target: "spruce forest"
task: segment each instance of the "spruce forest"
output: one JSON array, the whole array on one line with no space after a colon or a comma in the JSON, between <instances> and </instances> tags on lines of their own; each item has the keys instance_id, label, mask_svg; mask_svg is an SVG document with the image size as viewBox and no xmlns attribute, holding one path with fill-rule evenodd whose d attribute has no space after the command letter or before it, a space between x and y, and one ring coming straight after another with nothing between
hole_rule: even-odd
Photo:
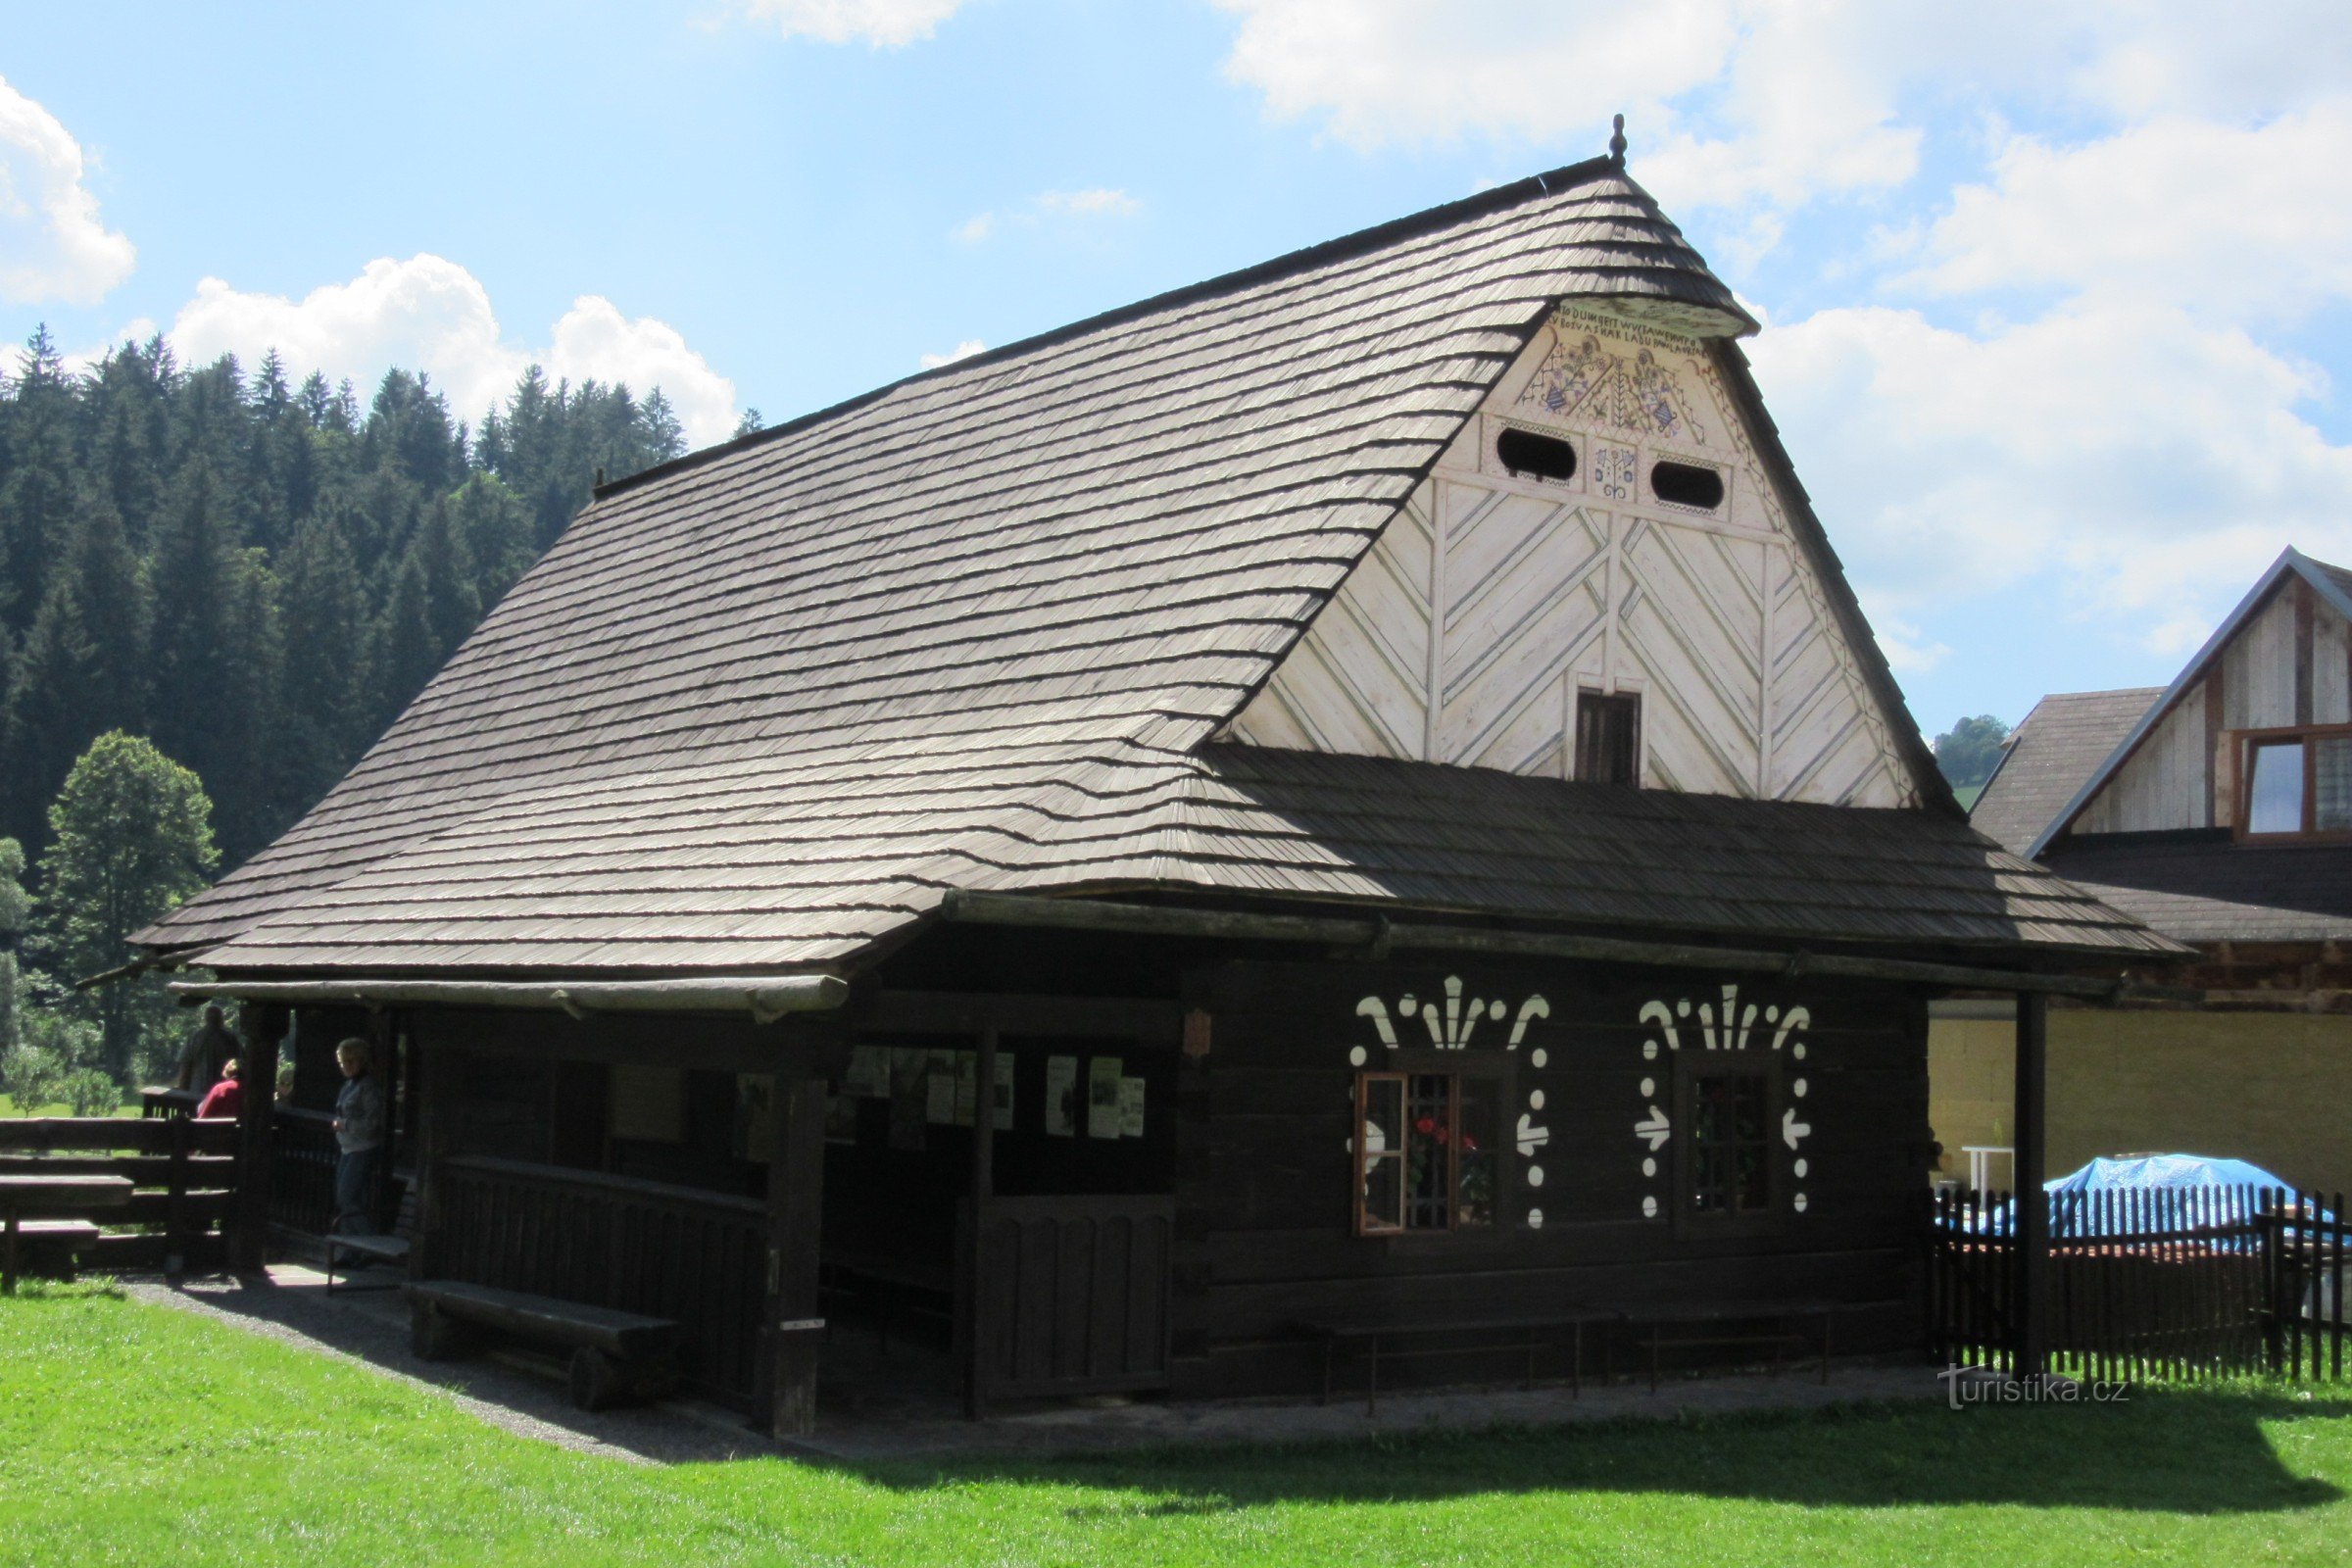
<instances>
[{"instance_id":1,"label":"spruce forest","mask_svg":"<svg viewBox=\"0 0 2352 1568\"><path fill-rule=\"evenodd\" d=\"M273 353L249 372L232 358L183 368L161 338L118 348L78 374L39 333L0 384L0 838L16 837L36 859L49 834L44 813L77 756L110 729L142 735L199 776L213 804L222 870L231 869L287 826L350 766L587 500L597 470L615 478L681 453L682 430L658 389L639 399L624 386L550 384L535 368L470 431L423 377L394 369L367 400L313 373L297 383Z\"/></svg>"},{"instance_id":2,"label":"spruce forest","mask_svg":"<svg viewBox=\"0 0 2352 1568\"><path fill-rule=\"evenodd\" d=\"M129 957L125 931L92 919L86 888L107 882L106 858L174 862L150 899L172 903L268 845L340 777L587 501L597 474L615 479L683 452L683 431L662 394L593 382L552 384L535 366L472 429L422 375L392 369L365 402L352 385L290 369L273 353L250 369L231 358L185 368L160 336L70 368L44 329L0 373L0 1092L38 1103L30 1079L79 1067L91 1104L168 1065L173 1011L154 979L78 994L68 983ZM106 805L132 798L190 803L176 848L134 842L172 812ZM135 929L162 906L112 924Z\"/></svg>"}]
</instances>

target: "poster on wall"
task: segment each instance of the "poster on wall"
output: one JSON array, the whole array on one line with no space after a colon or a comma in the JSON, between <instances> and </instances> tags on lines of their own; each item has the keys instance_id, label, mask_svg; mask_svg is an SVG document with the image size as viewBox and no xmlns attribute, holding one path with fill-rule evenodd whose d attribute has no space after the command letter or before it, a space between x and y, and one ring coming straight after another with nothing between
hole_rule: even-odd
<instances>
[{"instance_id":1,"label":"poster on wall","mask_svg":"<svg viewBox=\"0 0 2352 1568\"><path fill-rule=\"evenodd\" d=\"M886 1048L860 1044L853 1048L843 1083L843 1090L846 1095L866 1098L888 1098L891 1093L889 1054Z\"/></svg>"},{"instance_id":2,"label":"poster on wall","mask_svg":"<svg viewBox=\"0 0 2352 1568\"><path fill-rule=\"evenodd\" d=\"M952 1125L955 1120L956 1089L956 1053L951 1050L936 1050L928 1053L925 1111L926 1122L936 1125Z\"/></svg>"},{"instance_id":3,"label":"poster on wall","mask_svg":"<svg viewBox=\"0 0 2352 1568\"><path fill-rule=\"evenodd\" d=\"M1048 1058L1046 1076L1045 1127L1049 1135L1067 1137L1075 1135L1077 1108L1077 1057L1056 1054Z\"/></svg>"},{"instance_id":4,"label":"poster on wall","mask_svg":"<svg viewBox=\"0 0 2352 1568\"><path fill-rule=\"evenodd\" d=\"M764 1074L738 1074L733 1150L736 1158L758 1163L767 1163L772 1159L774 1140L774 1079Z\"/></svg>"},{"instance_id":5,"label":"poster on wall","mask_svg":"<svg viewBox=\"0 0 2352 1568\"><path fill-rule=\"evenodd\" d=\"M1141 1138L1145 1136L1146 1082L1141 1076L1123 1076L1119 1081L1119 1133L1120 1137Z\"/></svg>"},{"instance_id":6,"label":"poster on wall","mask_svg":"<svg viewBox=\"0 0 2352 1568\"><path fill-rule=\"evenodd\" d=\"M978 1057L976 1052L957 1052L956 1055L955 1100L955 1125L968 1128L974 1126L976 1121Z\"/></svg>"},{"instance_id":7,"label":"poster on wall","mask_svg":"<svg viewBox=\"0 0 2352 1568\"><path fill-rule=\"evenodd\" d=\"M926 1145L925 1118L928 1089L928 1052L900 1049L889 1052L890 1097L889 1147L902 1152L921 1152Z\"/></svg>"},{"instance_id":8,"label":"poster on wall","mask_svg":"<svg viewBox=\"0 0 2352 1568\"><path fill-rule=\"evenodd\" d=\"M1090 1059L1089 1070L1087 1131L1092 1139L1117 1139L1120 1135L1121 1081L1123 1077L1123 1059L1115 1056L1097 1056Z\"/></svg>"},{"instance_id":9,"label":"poster on wall","mask_svg":"<svg viewBox=\"0 0 2352 1568\"><path fill-rule=\"evenodd\" d=\"M1000 1053L995 1059L994 1109L993 1125L996 1131L1010 1131L1014 1126L1014 1090L1015 1086L1014 1057L1008 1054Z\"/></svg>"}]
</instances>

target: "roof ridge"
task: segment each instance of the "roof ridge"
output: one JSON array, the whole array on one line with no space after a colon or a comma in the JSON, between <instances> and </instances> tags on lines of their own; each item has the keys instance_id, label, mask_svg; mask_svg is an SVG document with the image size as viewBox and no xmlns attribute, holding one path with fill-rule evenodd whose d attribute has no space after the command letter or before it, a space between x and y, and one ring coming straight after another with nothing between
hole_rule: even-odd
<instances>
[{"instance_id":1,"label":"roof ridge","mask_svg":"<svg viewBox=\"0 0 2352 1568\"><path fill-rule=\"evenodd\" d=\"M1204 279L1164 291L939 366L925 368L792 418L670 460L593 488L593 498L599 500L858 410L909 385L963 373L1200 299L1205 299L1356 254L1372 251L1416 233L1431 232L1537 200L1558 195L1611 175L1633 189L1656 220L1681 235L1654 198L1619 165L1605 155L1553 169Z\"/></svg>"}]
</instances>

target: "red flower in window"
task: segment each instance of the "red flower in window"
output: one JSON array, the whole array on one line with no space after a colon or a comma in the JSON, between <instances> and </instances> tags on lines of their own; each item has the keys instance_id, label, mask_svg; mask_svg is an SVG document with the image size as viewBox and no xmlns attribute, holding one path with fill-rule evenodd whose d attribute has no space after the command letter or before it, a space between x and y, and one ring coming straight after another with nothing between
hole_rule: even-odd
<instances>
[{"instance_id":1,"label":"red flower in window","mask_svg":"<svg viewBox=\"0 0 2352 1568\"><path fill-rule=\"evenodd\" d=\"M1465 1132L1461 1138L1460 1145L1463 1152L1475 1153L1480 1151L1475 1136Z\"/></svg>"},{"instance_id":2,"label":"red flower in window","mask_svg":"<svg viewBox=\"0 0 2352 1568\"><path fill-rule=\"evenodd\" d=\"M1415 1130L1425 1136L1432 1135L1436 1130L1437 1125L1433 1117L1423 1115L1415 1123Z\"/></svg>"},{"instance_id":3,"label":"red flower in window","mask_svg":"<svg viewBox=\"0 0 2352 1568\"><path fill-rule=\"evenodd\" d=\"M1449 1134L1448 1129L1442 1126L1436 1129L1434 1136L1436 1141L1442 1145L1448 1142Z\"/></svg>"}]
</instances>

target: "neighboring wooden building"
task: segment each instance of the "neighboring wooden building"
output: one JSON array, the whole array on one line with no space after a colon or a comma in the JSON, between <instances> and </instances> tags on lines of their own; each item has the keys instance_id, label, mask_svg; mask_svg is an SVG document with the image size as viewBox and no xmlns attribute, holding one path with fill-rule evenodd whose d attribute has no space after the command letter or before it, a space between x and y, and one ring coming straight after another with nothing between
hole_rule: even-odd
<instances>
[{"instance_id":1,"label":"neighboring wooden building","mask_svg":"<svg viewBox=\"0 0 2352 1568\"><path fill-rule=\"evenodd\" d=\"M2198 961L2163 978L2204 999L2139 1003L2130 1011L2064 1009L2051 1014L2049 1159L2068 1169L2096 1154L2178 1150L2250 1159L2308 1189L2352 1187L2352 970L2342 947L2352 936L2352 573L2287 549L2168 688L2046 696L2019 727L1971 818L1984 832L2198 953ZM2005 1145L2010 1041L2005 1003L1939 1004L1933 1039L1934 1123L1947 1147Z\"/></svg>"},{"instance_id":2,"label":"neighboring wooden building","mask_svg":"<svg viewBox=\"0 0 2352 1568\"><path fill-rule=\"evenodd\" d=\"M161 955L208 965L265 1042L288 1006L305 1054L346 1028L314 1008L368 1006L413 1091L407 1160L423 1182L416 1271L658 1312L688 1324L688 1375L795 1428L811 1419L825 1285L955 1308L974 1394L991 1397L1134 1387L1206 1396L1312 1389L1322 1366L1301 1325L1459 1324L1612 1302L1654 1308L1817 1297L1874 1305L1839 1335L1854 1349L1919 1343L1914 1265L1927 1157L1927 1000L1951 985L2083 992L2170 944L1971 831L1937 777L1734 344L1754 324L1617 161L1596 159L966 360L608 487L351 774L281 841L145 935Z\"/></svg>"}]
</instances>

